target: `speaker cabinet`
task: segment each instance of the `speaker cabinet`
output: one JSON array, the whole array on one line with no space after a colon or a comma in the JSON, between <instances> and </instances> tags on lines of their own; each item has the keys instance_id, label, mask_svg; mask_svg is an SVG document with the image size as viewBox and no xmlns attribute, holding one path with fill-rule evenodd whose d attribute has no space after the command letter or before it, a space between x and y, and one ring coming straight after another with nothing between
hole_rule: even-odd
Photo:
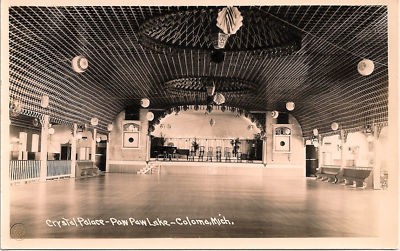
<instances>
[{"instance_id":1,"label":"speaker cabinet","mask_svg":"<svg viewBox=\"0 0 400 251\"><path fill-rule=\"evenodd\" d=\"M129 106L125 108L125 120L140 120L140 108L137 106Z\"/></svg>"},{"instance_id":2,"label":"speaker cabinet","mask_svg":"<svg viewBox=\"0 0 400 251\"><path fill-rule=\"evenodd\" d=\"M139 132L124 132L123 137L123 147L126 148L139 148Z\"/></svg>"},{"instance_id":3,"label":"speaker cabinet","mask_svg":"<svg viewBox=\"0 0 400 251\"><path fill-rule=\"evenodd\" d=\"M290 152L290 137L284 136L275 136L275 149L273 149L277 152Z\"/></svg>"},{"instance_id":4,"label":"speaker cabinet","mask_svg":"<svg viewBox=\"0 0 400 251\"><path fill-rule=\"evenodd\" d=\"M282 113L280 112L278 117L277 120L277 124L289 124L289 114L287 113Z\"/></svg>"},{"instance_id":5,"label":"speaker cabinet","mask_svg":"<svg viewBox=\"0 0 400 251\"><path fill-rule=\"evenodd\" d=\"M123 121L122 126L123 131L122 132L122 147L125 148L140 148L140 142L141 122L139 121Z\"/></svg>"},{"instance_id":6,"label":"speaker cabinet","mask_svg":"<svg viewBox=\"0 0 400 251\"><path fill-rule=\"evenodd\" d=\"M273 136L273 150L274 152L283 153L290 153L291 151L291 140L292 130L290 125L275 125L273 131L274 129Z\"/></svg>"}]
</instances>

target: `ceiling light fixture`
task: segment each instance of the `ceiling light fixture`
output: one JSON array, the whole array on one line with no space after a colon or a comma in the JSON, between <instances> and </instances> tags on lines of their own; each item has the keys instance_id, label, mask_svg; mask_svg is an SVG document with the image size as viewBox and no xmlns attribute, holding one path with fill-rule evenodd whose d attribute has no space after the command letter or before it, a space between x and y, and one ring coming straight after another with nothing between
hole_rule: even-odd
<instances>
[{"instance_id":1,"label":"ceiling light fixture","mask_svg":"<svg viewBox=\"0 0 400 251\"><path fill-rule=\"evenodd\" d=\"M335 131L338 130L339 126L340 125L336 122L333 122L331 125L331 129Z\"/></svg>"},{"instance_id":2,"label":"ceiling light fixture","mask_svg":"<svg viewBox=\"0 0 400 251\"><path fill-rule=\"evenodd\" d=\"M295 103L291 101L290 101L286 103L286 109L289 111L293 111L295 108Z\"/></svg>"},{"instance_id":3,"label":"ceiling light fixture","mask_svg":"<svg viewBox=\"0 0 400 251\"><path fill-rule=\"evenodd\" d=\"M358 73L364 76L367 76L371 74L374 70L374 65L373 61L372 61L368 59L364 59L360 61L357 66Z\"/></svg>"},{"instance_id":4,"label":"ceiling light fixture","mask_svg":"<svg viewBox=\"0 0 400 251\"><path fill-rule=\"evenodd\" d=\"M47 108L49 105L49 96L47 95L43 95L41 98L41 107L43 108Z\"/></svg>"},{"instance_id":5,"label":"ceiling light fixture","mask_svg":"<svg viewBox=\"0 0 400 251\"><path fill-rule=\"evenodd\" d=\"M74 71L79 73L83 73L88 67L88 61L84 56L80 55L73 58L71 64Z\"/></svg>"},{"instance_id":6,"label":"ceiling light fixture","mask_svg":"<svg viewBox=\"0 0 400 251\"><path fill-rule=\"evenodd\" d=\"M93 126L97 126L99 121L98 118L94 117L91 119L91 125Z\"/></svg>"},{"instance_id":7,"label":"ceiling light fixture","mask_svg":"<svg viewBox=\"0 0 400 251\"><path fill-rule=\"evenodd\" d=\"M154 118L154 113L152 112L147 112L146 117L148 121L152 121Z\"/></svg>"},{"instance_id":8,"label":"ceiling light fixture","mask_svg":"<svg viewBox=\"0 0 400 251\"><path fill-rule=\"evenodd\" d=\"M220 28L223 33L229 36L229 35L236 34L236 33L243 24L243 17L237 7L227 6L222 9L218 14L217 21L217 27Z\"/></svg>"},{"instance_id":9,"label":"ceiling light fixture","mask_svg":"<svg viewBox=\"0 0 400 251\"><path fill-rule=\"evenodd\" d=\"M142 98L140 102L140 103L143 108L147 108L150 104L150 100L147 98Z\"/></svg>"},{"instance_id":10,"label":"ceiling light fixture","mask_svg":"<svg viewBox=\"0 0 400 251\"><path fill-rule=\"evenodd\" d=\"M225 103L225 99L224 95L220 93L216 93L213 99L214 103L218 105L220 105L224 103Z\"/></svg>"}]
</instances>

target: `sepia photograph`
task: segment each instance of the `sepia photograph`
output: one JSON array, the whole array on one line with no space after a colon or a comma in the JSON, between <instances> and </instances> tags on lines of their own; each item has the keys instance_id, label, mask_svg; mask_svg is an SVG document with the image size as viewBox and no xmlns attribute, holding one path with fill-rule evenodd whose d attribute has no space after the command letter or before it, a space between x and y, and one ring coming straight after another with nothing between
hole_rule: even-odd
<instances>
[{"instance_id":1,"label":"sepia photograph","mask_svg":"<svg viewBox=\"0 0 400 251\"><path fill-rule=\"evenodd\" d=\"M292 2L199 2L79 1L9 0L1 3L1 220L1 249L10 249L289 249L395 249L399 247L398 134L398 1Z\"/></svg>"}]
</instances>

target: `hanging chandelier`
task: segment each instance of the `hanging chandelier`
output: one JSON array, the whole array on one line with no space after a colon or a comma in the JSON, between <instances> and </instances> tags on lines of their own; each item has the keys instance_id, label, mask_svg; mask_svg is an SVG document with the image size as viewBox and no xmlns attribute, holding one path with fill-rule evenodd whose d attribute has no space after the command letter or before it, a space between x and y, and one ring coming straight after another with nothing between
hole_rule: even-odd
<instances>
[{"instance_id":1,"label":"hanging chandelier","mask_svg":"<svg viewBox=\"0 0 400 251\"><path fill-rule=\"evenodd\" d=\"M214 48L217 49L223 49L225 46L230 36L236 33L243 24L243 17L237 7L227 6L229 7L225 7L218 13L216 26L221 30L217 33L217 38L214 42Z\"/></svg>"},{"instance_id":2,"label":"hanging chandelier","mask_svg":"<svg viewBox=\"0 0 400 251\"><path fill-rule=\"evenodd\" d=\"M216 93L213 99L214 103L218 105L220 105L224 103L225 103L225 99L224 95L220 93Z\"/></svg>"}]
</instances>

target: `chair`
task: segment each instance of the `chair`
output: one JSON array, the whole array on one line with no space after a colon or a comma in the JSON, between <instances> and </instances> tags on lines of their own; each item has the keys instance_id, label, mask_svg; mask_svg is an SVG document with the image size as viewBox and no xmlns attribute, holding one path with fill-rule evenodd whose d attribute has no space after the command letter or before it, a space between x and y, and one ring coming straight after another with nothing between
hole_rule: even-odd
<instances>
[{"instance_id":1,"label":"chair","mask_svg":"<svg viewBox=\"0 0 400 251\"><path fill-rule=\"evenodd\" d=\"M228 161L231 162L231 151L229 147L225 147L224 149L224 153L225 161L228 162Z\"/></svg>"},{"instance_id":2,"label":"chair","mask_svg":"<svg viewBox=\"0 0 400 251\"><path fill-rule=\"evenodd\" d=\"M220 162L221 162L222 150L221 146L217 146L216 149L216 160Z\"/></svg>"},{"instance_id":3,"label":"chair","mask_svg":"<svg viewBox=\"0 0 400 251\"><path fill-rule=\"evenodd\" d=\"M213 153L213 147L208 147L207 156L206 161L211 160L212 163Z\"/></svg>"},{"instance_id":4,"label":"chair","mask_svg":"<svg viewBox=\"0 0 400 251\"><path fill-rule=\"evenodd\" d=\"M168 152L168 157L169 161L172 161L172 158L176 158L176 160L178 160L178 156L176 152L178 151L175 149L173 149L171 153L171 151Z\"/></svg>"},{"instance_id":5,"label":"chair","mask_svg":"<svg viewBox=\"0 0 400 251\"><path fill-rule=\"evenodd\" d=\"M242 162L242 154L239 150L236 155L237 161L238 162Z\"/></svg>"},{"instance_id":6,"label":"chair","mask_svg":"<svg viewBox=\"0 0 400 251\"><path fill-rule=\"evenodd\" d=\"M196 156L196 152L194 147L192 146L190 149L190 151L188 159L190 161L194 161L194 157Z\"/></svg>"},{"instance_id":7,"label":"chair","mask_svg":"<svg viewBox=\"0 0 400 251\"><path fill-rule=\"evenodd\" d=\"M205 149L205 147L204 146L200 146L199 151L198 161L200 161L200 158L202 162L203 160Z\"/></svg>"},{"instance_id":8,"label":"chair","mask_svg":"<svg viewBox=\"0 0 400 251\"><path fill-rule=\"evenodd\" d=\"M255 152L254 147L251 147L248 152L247 157L246 159L248 163L252 163L255 158Z\"/></svg>"}]
</instances>

